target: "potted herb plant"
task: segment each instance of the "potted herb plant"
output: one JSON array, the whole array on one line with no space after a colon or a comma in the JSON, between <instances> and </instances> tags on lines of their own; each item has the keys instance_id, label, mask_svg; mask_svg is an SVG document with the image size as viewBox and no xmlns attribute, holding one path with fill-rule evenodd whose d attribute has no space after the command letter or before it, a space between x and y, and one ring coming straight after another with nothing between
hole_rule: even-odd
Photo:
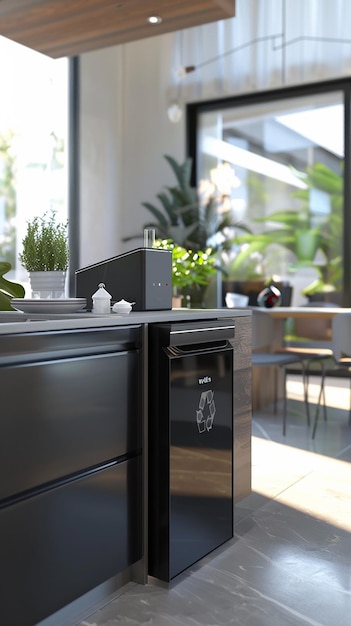
<instances>
[{"instance_id":1,"label":"potted herb plant","mask_svg":"<svg viewBox=\"0 0 351 626\"><path fill-rule=\"evenodd\" d=\"M53 210L49 213L45 213L42 217L35 217L27 223L27 231L22 243L23 248L19 256L20 261L29 274L33 297L40 297L44 298L53 297L63 297L65 289L65 282L69 259L69 253L67 233L68 229L68 223L59 223L56 219L56 214Z\"/></svg>"}]
</instances>

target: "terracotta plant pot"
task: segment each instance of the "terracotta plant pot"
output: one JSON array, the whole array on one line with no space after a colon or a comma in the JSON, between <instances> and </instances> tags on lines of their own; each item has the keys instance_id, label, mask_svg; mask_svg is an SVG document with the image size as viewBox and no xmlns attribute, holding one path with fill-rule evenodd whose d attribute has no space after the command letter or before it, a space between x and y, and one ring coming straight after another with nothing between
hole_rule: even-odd
<instances>
[{"instance_id":1,"label":"terracotta plant pot","mask_svg":"<svg viewBox=\"0 0 351 626\"><path fill-rule=\"evenodd\" d=\"M182 296L172 296L172 308L181 308L182 304Z\"/></svg>"}]
</instances>

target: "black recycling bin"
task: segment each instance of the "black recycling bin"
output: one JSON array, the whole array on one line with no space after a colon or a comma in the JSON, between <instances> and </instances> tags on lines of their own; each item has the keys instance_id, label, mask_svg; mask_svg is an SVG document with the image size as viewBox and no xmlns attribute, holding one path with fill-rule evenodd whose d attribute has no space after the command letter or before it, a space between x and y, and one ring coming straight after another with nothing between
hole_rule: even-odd
<instances>
[{"instance_id":1,"label":"black recycling bin","mask_svg":"<svg viewBox=\"0 0 351 626\"><path fill-rule=\"evenodd\" d=\"M149 538L148 547L149 575L167 582L233 536L233 349L229 339L234 338L234 321L226 319L196 322L153 324L149 326L149 477Z\"/></svg>"}]
</instances>

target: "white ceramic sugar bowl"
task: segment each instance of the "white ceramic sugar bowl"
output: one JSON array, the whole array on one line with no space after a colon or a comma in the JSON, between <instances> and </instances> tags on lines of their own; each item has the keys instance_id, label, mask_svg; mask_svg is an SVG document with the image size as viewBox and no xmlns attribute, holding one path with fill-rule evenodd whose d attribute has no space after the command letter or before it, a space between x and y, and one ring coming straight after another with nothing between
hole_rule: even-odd
<instances>
[{"instance_id":1,"label":"white ceramic sugar bowl","mask_svg":"<svg viewBox=\"0 0 351 626\"><path fill-rule=\"evenodd\" d=\"M114 304L112 308L112 312L122 315L126 315L130 313L135 302L129 302L123 299Z\"/></svg>"}]
</instances>

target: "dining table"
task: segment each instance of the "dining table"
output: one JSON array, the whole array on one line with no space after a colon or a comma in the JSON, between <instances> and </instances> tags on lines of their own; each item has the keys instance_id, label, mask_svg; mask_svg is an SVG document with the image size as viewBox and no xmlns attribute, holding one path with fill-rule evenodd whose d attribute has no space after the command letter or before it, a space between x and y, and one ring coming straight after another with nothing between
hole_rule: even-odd
<instances>
[{"instance_id":1,"label":"dining table","mask_svg":"<svg viewBox=\"0 0 351 626\"><path fill-rule=\"evenodd\" d=\"M274 339L266 349L274 351L286 346L286 323L288 319L301 320L303 319L312 321L323 320L332 320L335 315L341 315L351 312L351 308L344 308L337 306L294 306L285 307L277 306L272 308L260 307L260 311L262 311L271 317L274 321ZM270 376L267 370L265 377L265 385L258 384L257 376L261 376L261 372L255 372L255 376L253 376L253 408L258 409L268 405L273 402L274 394ZM329 341L320 341L320 347L332 347L332 337L330 333ZM315 347L318 342L312 341ZM254 309L258 307L248 307Z\"/></svg>"},{"instance_id":2,"label":"dining table","mask_svg":"<svg viewBox=\"0 0 351 626\"><path fill-rule=\"evenodd\" d=\"M337 306L293 306L285 307L275 306L277 307L267 308L263 307L260 309L271 315L274 319L301 318L332 319L336 314L351 313L351 308L344 308Z\"/></svg>"},{"instance_id":3,"label":"dining table","mask_svg":"<svg viewBox=\"0 0 351 626\"><path fill-rule=\"evenodd\" d=\"M264 308L260 309L269 315L274 319L276 329L275 336L275 341L272 347L276 349L284 345L284 330L286 320L291 319L326 320L332 320L335 315L340 315L351 312L351 308L344 308L336 306L308 306L280 307Z\"/></svg>"}]
</instances>

